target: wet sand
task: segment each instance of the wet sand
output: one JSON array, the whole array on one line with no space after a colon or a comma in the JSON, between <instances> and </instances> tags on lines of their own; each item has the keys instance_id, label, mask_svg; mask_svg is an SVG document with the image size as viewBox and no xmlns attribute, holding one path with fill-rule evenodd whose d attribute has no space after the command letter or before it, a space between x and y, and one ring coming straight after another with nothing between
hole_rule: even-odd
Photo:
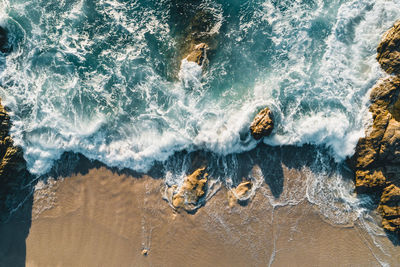
<instances>
[{"instance_id":1,"label":"wet sand","mask_svg":"<svg viewBox=\"0 0 400 267\"><path fill-rule=\"evenodd\" d=\"M268 185L264 185L247 205L239 205L229 206L227 190L222 187L197 213L175 212L162 197L163 181L147 177L134 177L116 174L105 168L91 169L87 175L77 175L50 182L35 192L32 214L32 224L26 242L26 266L33 266L266 266L270 265L275 266L381 266L377 259L382 259L394 266L400 262L400 249L392 244L386 236L379 237L380 242L385 246L386 255L375 245L370 237L357 222L352 226L333 226L321 218L319 211L304 198L299 197L296 205L289 205L273 208L268 199L270 197ZM302 172L284 168L285 186L289 190L291 186L301 187ZM148 249L148 256L142 255L142 249Z\"/></svg>"}]
</instances>

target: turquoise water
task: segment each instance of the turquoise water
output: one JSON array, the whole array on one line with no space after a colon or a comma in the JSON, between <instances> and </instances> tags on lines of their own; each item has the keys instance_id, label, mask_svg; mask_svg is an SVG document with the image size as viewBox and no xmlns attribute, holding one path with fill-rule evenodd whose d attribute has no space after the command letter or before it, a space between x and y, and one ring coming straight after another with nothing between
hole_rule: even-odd
<instances>
[{"instance_id":1,"label":"turquoise water","mask_svg":"<svg viewBox=\"0 0 400 267\"><path fill-rule=\"evenodd\" d=\"M1 25L11 29L14 49L0 75L1 96L12 111L14 140L23 147L30 171L39 174L45 173L64 151L80 152L92 159L98 159L112 166L125 167L141 171L147 171L156 160L164 161L176 151L202 149L225 155L246 151L256 147L256 142L248 135L248 127L255 113L264 106L270 106L278 120L274 135L263 142L273 145L300 145L308 143L326 146L338 162L352 154L357 140L364 132L367 92L381 74L375 59L375 49L381 35L399 16L399 3L395 1L190 1L183 4L178 1L127 1L107 0L55 1L1 0ZM210 64L202 77L188 76L192 81L181 81L173 75L179 67L179 37L188 21L198 12L203 10L212 15L212 31L217 33L218 48L210 55Z\"/></svg>"},{"instance_id":2,"label":"turquoise water","mask_svg":"<svg viewBox=\"0 0 400 267\"><path fill-rule=\"evenodd\" d=\"M217 177L229 185L232 173L238 169L237 162L244 152L253 151L258 144L249 134L249 126L255 114L265 106L271 107L276 119L276 128L271 136L261 141L274 147L290 145L300 147L307 143L320 148L313 152L316 165L331 166L333 161L340 165L346 157L353 154L356 142L364 133L365 125L371 122L367 107L369 89L383 74L376 61L376 47L382 35L400 16L400 2L396 0L310 1L276 0L242 1L199 1L45 0L0 0L0 25L8 29L13 50L8 56L0 55L0 97L9 108L13 123L12 135L16 143L22 146L30 172L39 175L47 173L64 152L75 152L112 166L146 172L156 162L177 167L183 166L186 159L171 161L171 156L192 151L203 151L216 160L209 164L229 170ZM325 214L342 222L344 213L359 214L358 200L352 194L352 184L334 170L322 170L317 174L311 174L306 197L321 207ZM209 25L200 31L212 37L214 48L208 55L209 63L203 72L198 65L182 63L182 42L188 34L188 25L199 12L206 12ZM184 174L167 174L166 184L181 183ZM306 153L299 153L298 158L308 157Z\"/></svg>"}]
</instances>

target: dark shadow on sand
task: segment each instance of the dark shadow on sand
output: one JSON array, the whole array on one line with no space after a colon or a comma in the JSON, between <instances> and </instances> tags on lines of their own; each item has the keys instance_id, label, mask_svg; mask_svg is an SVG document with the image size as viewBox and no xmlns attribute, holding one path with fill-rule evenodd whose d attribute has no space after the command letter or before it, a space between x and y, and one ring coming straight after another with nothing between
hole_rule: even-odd
<instances>
[{"instance_id":1,"label":"dark shadow on sand","mask_svg":"<svg viewBox=\"0 0 400 267\"><path fill-rule=\"evenodd\" d=\"M20 201L25 198L24 204L6 220L0 226L0 266L25 266L26 254L26 245L25 241L28 235L31 224L31 219L33 200L32 190L39 179L45 180L51 177L56 179L60 177L68 177L79 174L84 175L94 168L104 167L118 174L125 174L140 179L144 174L156 179L163 179L167 171L189 173L206 163L211 177L226 175L226 170L232 169L231 174L236 174L232 179L235 186L248 176L254 165L258 165L262 172L265 182L269 187L274 197L279 199L284 187L284 176L282 166L299 170L306 166L314 172L319 172L318 159L319 153L328 151L322 148L310 145L305 145L301 147L288 146L278 147L272 147L260 143L256 148L248 152L221 157L209 152L203 151L190 152L184 151L176 153L165 162L156 162L151 170L145 173L136 172L128 169L111 168L96 160L91 160L80 154L65 152L58 161L54 163L53 168L45 175L37 179L30 176L20 180L17 187L21 188L19 192L11 194L7 197ZM388 232L388 237L395 245L399 245L399 238ZM344 178L352 179L351 171ZM241 202L240 205L247 205L247 202ZM332 159L331 164L336 165ZM3 216L8 215L3 212Z\"/></svg>"}]
</instances>

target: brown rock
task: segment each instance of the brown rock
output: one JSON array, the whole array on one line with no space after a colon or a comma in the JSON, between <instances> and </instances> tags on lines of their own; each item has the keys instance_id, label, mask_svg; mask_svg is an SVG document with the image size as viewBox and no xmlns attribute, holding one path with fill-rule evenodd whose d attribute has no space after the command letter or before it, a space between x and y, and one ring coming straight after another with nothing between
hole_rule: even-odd
<instances>
[{"instance_id":1,"label":"brown rock","mask_svg":"<svg viewBox=\"0 0 400 267\"><path fill-rule=\"evenodd\" d=\"M240 183L237 187L229 191L228 192L228 198L229 206L232 207L236 204L239 199L239 201L246 200L243 198L246 198L249 192L253 186L252 182L248 181L243 181L245 182Z\"/></svg>"},{"instance_id":2,"label":"brown rock","mask_svg":"<svg viewBox=\"0 0 400 267\"><path fill-rule=\"evenodd\" d=\"M241 183L236 187L235 191L237 198L240 199L244 197L252 187L253 186L251 182L250 181L246 181Z\"/></svg>"},{"instance_id":3,"label":"brown rock","mask_svg":"<svg viewBox=\"0 0 400 267\"><path fill-rule=\"evenodd\" d=\"M389 122L384 135L380 143L380 149L379 153L380 155L380 159L385 161L387 163L385 164L394 163L400 163L400 122L396 121L395 119L391 119Z\"/></svg>"},{"instance_id":4,"label":"brown rock","mask_svg":"<svg viewBox=\"0 0 400 267\"><path fill-rule=\"evenodd\" d=\"M141 252L141 253L143 256L147 256L149 253L148 249L143 249Z\"/></svg>"},{"instance_id":5,"label":"brown rock","mask_svg":"<svg viewBox=\"0 0 400 267\"><path fill-rule=\"evenodd\" d=\"M9 135L10 123L10 119L4 107L0 103L0 185L0 221L8 216L9 211L15 208L12 203L9 205L11 195L13 201L19 203L23 201L29 193L30 189L29 180L30 175L26 169L26 165L21 148L14 146L12 138Z\"/></svg>"},{"instance_id":6,"label":"brown rock","mask_svg":"<svg viewBox=\"0 0 400 267\"><path fill-rule=\"evenodd\" d=\"M266 108L259 112L254 119L250 127L250 132L254 139L258 140L262 138L262 137L269 136L271 133L274 127L274 123L273 116L271 111L267 106Z\"/></svg>"},{"instance_id":7,"label":"brown rock","mask_svg":"<svg viewBox=\"0 0 400 267\"><path fill-rule=\"evenodd\" d=\"M360 139L356 147L355 160L356 169L375 168L379 160L385 160L390 159L395 160L391 155L396 149L397 144L396 140L398 133L399 124L396 119L395 115L398 111L396 106L398 94L400 90L400 80L398 77L390 78L381 81L373 88L370 96L372 104L371 103L370 110L373 116L373 124L368 135L364 138Z\"/></svg>"},{"instance_id":8,"label":"brown rock","mask_svg":"<svg viewBox=\"0 0 400 267\"><path fill-rule=\"evenodd\" d=\"M207 64L207 55L208 45L204 43L200 43L200 44L195 45L190 53L186 58L186 60L197 63L198 65L203 66Z\"/></svg>"},{"instance_id":9,"label":"brown rock","mask_svg":"<svg viewBox=\"0 0 400 267\"><path fill-rule=\"evenodd\" d=\"M380 44L378 45L377 52L377 59L383 69L390 74L400 74L400 21L397 21L394 26L385 33Z\"/></svg>"},{"instance_id":10,"label":"brown rock","mask_svg":"<svg viewBox=\"0 0 400 267\"><path fill-rule=\"evenodd\" d=\"M384 190L381 197L381 204L393 206L400 206L400 188L397 186L392 184L388 186L384 189Z\"/></svg>"},{"instance_id":11,"label":"brown rock","mask_svg":"<svg viewBox=\"0 0 400 267\"><path fill-rule=\"evenodd\" d=\"M387 187L384 190L381 197L381 201L378 210L383 217L382 224L385 229L391 231L400 231L400 188L392 184Z\"/></svg>"},{"instance_id":12,"label":"brown rock","mask_svg":"<svg viewBox=\"0 0 400 267\"><path fill-rule=\"evenodd\" d=\"M400 167L397 166L400 162L398 158L400 155L400 122L398 121L400 113L399 93L400 91L400 77L390 77L380 81L372 90L370 97L371 101L370 111L373 117L373 122L372 127L366 137L360 139L356 147L355 159L355 165L356 169L355 176L355 183L357 192L361 193L372 192L380 194L384 188L378 210L382 216L382 226L389 231L396 231L400 229L399 220L397 215L400 208L400 203L393 201L395 193L393 188L400 180ZM391 199L389 205L388 199Z\"/></svg>"},{"instance_id":13,"label":"brown rock","mask_svg":"<svg viewBox=\"0 0 400 267\"><path fill-rule=\"evenodd\" d=\"M400 78L396 76L394 77L389 77L381 80L373 87L370 95L370 99L372 103L376 103L381 107L386 108L386 107L390 102L392 98L393 98L400 87Z\"/></svg>"},{"instance_id":14,"label":"brown rock","mask_svg":"<svg viewBox=\"0 0 400 267\"><path fill-rule=\"evenodd\" d=\"M194 210L199 204L199 199L205 195L205 189L207 181L208 174L206 172L206 168L202 167L193 172L192 174L186 177L183 184L179 190L176 185L171 187L172 193L172 205L176 208L182 208L188 211Z\"/></svg>"},{"instance_id":15,"label":"brown rock","mask_svg":"<svg viewBox=\"0 0 400 267\"><path fill-rule=\"evenodd\" d=\"M384 187L386 183L386 179L382 172L382 168L377 170L357 170L356 173L356 188L358 192L364 192L373 189L380 188Z\"/></svg>"},{"instance_id":16,"label":"brown rock","mask_svg":"<svg viewBox=\"0 0 400 267\"><path fill-rule=\"evenodd\" d=\"M357 191L362 193L371 192L381 195L378 210L382 217L382 226L389 231L400 233L400 187L400 143L400 60L400 22L397 22L384 36L382 41L378 47L378 54L377 58L383 69L388 73L398 75L389 77L382 80L377 83L372 90L370 95L371 103L370 110L372 114L373 122L372 126L367 133L365 138L361 138L357 144L354 163L355 163L355 182Z\"/></svg>"}]
</instances>

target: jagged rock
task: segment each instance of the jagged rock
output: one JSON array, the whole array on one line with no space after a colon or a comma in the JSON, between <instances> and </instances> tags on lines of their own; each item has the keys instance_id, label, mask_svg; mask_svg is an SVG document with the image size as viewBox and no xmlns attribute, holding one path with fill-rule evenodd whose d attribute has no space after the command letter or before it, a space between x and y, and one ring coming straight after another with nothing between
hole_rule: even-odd
<instances>
[{"instance_id":1,"label":"jagged rock","mask_svg":"<svg viewBox=\"0 0 400 267\"><path fill-rule=\"evenodd\" d=\"M261 139L263 137L270 135L274 127L274 123L273 116L271 111L267 106L266 108L259 112L254 119L250 127L250 131L252 136L257 140Z\"/></svg>"},{"instance_id":2,"label":"jagged rock","mask_svg":"<svg viewBox=\"0 0 400 267\"><path fill-rule=\"evenodd\" d=\"M194 62L201 66L205 66L207 63L207 55L208 45L204 43L200 43L200 44L194 46L193 50L191 52L186 58L187 61Z\"/></svg>"},{"instance_id":3,"label":"jagged rock","mask_svg":"<svg viewBox=\"0 0 400 267\"><path fill-rule=\"evenodd\" d=\"M370 94L371 102L370 111L373 117L373 123L365 138L361 138L356 146L355 161L355 183L357 192L362 193L367 193L372 192L380 194L384 188L400 180L400 169L396 166L400 161L398 157L400 154L400 123L398 120L399 107L400 77L390 77L379 81ZM383 206L379 210L384 218L386 217L383 212L389 209ZM386 219L384 225L390 225ZM385 229L393 229L385 226Z\"/></svg>"},{"instance_id":4,"label":"jagged rock","mask_svg":"<svg viewBox=\"0 0 400 267\"><path fill-rule=\"evenodd\" d=\"M400 233L400 190L399 186L400 182L400 85L400 76L392 76L379 81L374 87L370 95L371 104L370 109L373 121L371 128L367 130L366 137L360 139L356 147L355 158L355 182L357 192L365 193L370 192L381 196L378 210L382 217L382 226L389 231ZM397 22L384 36L382 41L378 47L378 60L384 70L391 74L400 75L400 22Z\"/></svg>"},{"instance_id":5,"label":"jagged rock","mask_svg":"<svg viewBox=\"0 0 400 267\"><path fill-rule=\"evenodd\" d=\"M28 182L30 175L26 169L26 165L21 148L14 146L12 138L9 135L10 123L10 119L4 107L0 104L0 178L0 220L7 218L9 211L16 207L10 206L14 202L20 203L27 195L29 193L30 187L24 184Z\"/></svg>"},{"instance_id":6,"label":"jagged rock","mask_svg":"<svg viewBox=\"0 0 400 267\"><path fill-rule=\"evenodd\" d=\"M253 185L250 181L246 181L241 183L236 187L235 191L237 198L240 199L244 197L252 187Z\"/></svg>"},{"instance_id":7,"label":"jagged rock","mask_svg":"<svg viewBox=\"0 0 400 267\"><path fill-rule=\"evenodd\" d=\"M238 200L240 201L247 197L247 196L249 192L252 188L253 186L252 182L248 181L245 181L241 183L235 188L234 188L228 192L228 196L229 206L232 207L236 204Z\"/></svg>"},{"instance_id":8,"label":"jagged rock","mask_svg":"<svg viewBox=\"0 0 400 267\"><path fill-rule=\"evenodd\" d=\"M389 122L384 135L380 143L381 144L379 154L380 159L385 161L387 163L385 164L393 163L391 164L396 164L400 163L400 122L396 121L395 119L391 119Z\"/></svg>"},{"instance_id":9,"label":"jagged rock","mask_svg":"<svg viewBox=\"0 0 400 267\"><path fill-rule=\"evenodd\" d=\"M358 192L365 192L371 190L376 190L376 188L382 188L384 187L386 183L386 179L382 172L382 169L377 169L375 170L357 170L356 173L356 187Z\"/></svg>"},{"instance_id":10,"label":"jagged rock","mask_svg":"<svg viewBox=\"0 0 400 267\"><path fill-rule=\"evenodd\" d=\"M379 204L378 210L381 214L383 218L382 222L382 226L387 230L392 231L400 231L400 188L393 184L391 184L385 188L382 194L381 199L380 206Z\"/></svg>"},{"instance_id":11,"label":"jagged rock","mask_svg":"<svg viewBox=\"0 0 400 267\"><path fill-rule=\"evenodd\" d=\"M172 205L177 209L182 208L188 211L194 210L199 204L199 200L205 195L206 185L208 178L208 173L206 173L206 168L202 167L193 172L191 175L187 176L182 185L179 189L176 185L171 187L170 190L172 194Z\"/></svg>"},{"instance_id":12,"label":"jagged rock","mask_svg":"<svg viewBox=\"0 0 400 267\"><path fill-rule=\"evenodd\" d=\"M400 74L400 21L397 21L394 26L385 33L381 42L378 46L377 51L377 59L383 69L390 74Z\"/></svg>"}]
</instances>

